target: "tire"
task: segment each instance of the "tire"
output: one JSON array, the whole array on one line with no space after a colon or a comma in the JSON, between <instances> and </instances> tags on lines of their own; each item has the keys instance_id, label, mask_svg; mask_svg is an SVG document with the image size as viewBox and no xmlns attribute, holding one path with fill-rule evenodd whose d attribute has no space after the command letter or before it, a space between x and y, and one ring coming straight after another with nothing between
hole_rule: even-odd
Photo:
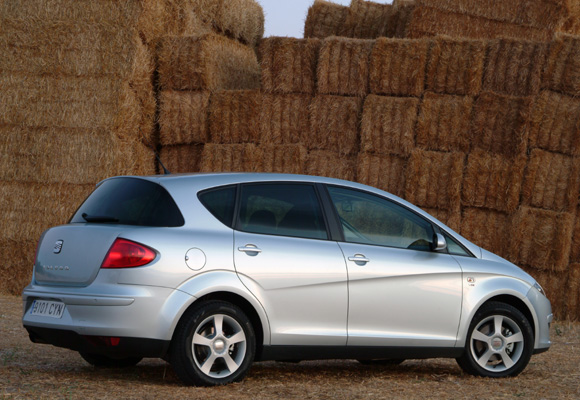
<instances>
[{"instance_id":1,"label":"tire","mask_svg":"<svg viewBox=\"0 0 580 400\"><path fill-rule=\"evenodd\" d=\"M522 372L527 365L533 353L534 341L534 335L531 325L522 312L510 305L498 302L488 302L476 314L469 327L464 355L456 359L459 365L466 373L478 376L500 378L504 377L515 376Z\"/></svg>"},{"instance_id":2,"label":"tire","mask_svg":"<svg viewBox=\"0 0 580 400\"><path fill-rule=\"evenodd\" d=\"M364 365L383 366L395 366L399 365L406 360L404 359L370 359L372 360L364 359L358 359L357 361L360 363Z\"/></svg>"},{"instance_id":3,"label":"tire","mask_svg":"<svg viewBox=\"0 0 580 400\"><path fill-rule=\"evenodd\" d=\"M78 352L84 360L90 364L96 367L111 368L123 368L132 367L139 363L142 359L142 357L131 357L116 359L117 358L112 358L102 355L83 352Z\"/></svg>"},{"instance_id":4,"label":"tire","mask_svg":"<svg viewBox=\"0 0 580 400\"><path fill-rule=\"evenodd\" d=\"M254 359L256 345L254 331L249 319L239 307L223 301L207 301L189 310L182 318L176 329L172 342L170 361L178 377L187 385L204 386L210 386L223 385L242 380L247 373Z\"/></svg>"}]
</instances>

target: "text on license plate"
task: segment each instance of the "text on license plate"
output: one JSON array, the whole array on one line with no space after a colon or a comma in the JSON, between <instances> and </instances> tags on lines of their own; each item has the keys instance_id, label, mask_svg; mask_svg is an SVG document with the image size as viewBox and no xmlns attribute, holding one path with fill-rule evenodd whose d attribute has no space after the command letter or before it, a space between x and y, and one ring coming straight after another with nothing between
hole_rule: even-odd
<instances>
[{"instance_id":1,"label":"text on license plate","mask_svg":"<svg viewBox=\"0 0 580 400\"><path fill-rule=\"evenodd\" d=\"M49 301L43 300L34 300L30 309L30 315L42 316L56 318L61 318L64 312L65 308L65 304L60 302Z\"/></svg>"}]
</instances>

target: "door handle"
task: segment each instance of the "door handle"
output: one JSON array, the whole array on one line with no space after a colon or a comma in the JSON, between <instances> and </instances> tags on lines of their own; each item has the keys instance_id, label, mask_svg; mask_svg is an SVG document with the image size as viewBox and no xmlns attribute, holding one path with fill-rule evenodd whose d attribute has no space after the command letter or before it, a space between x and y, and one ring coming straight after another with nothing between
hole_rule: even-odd
<instances>
[{"instance_id":1,"label":"door handle","mask_svg":"<svg viewBox=\"0 0 580 400\"><path fill-rule=\"evenodd\" d=\"M355 254L354 256L348 257L348 260L356 263L359 264L359 263L364 264L365 264L371 261L362 254Z\"/></svg>"},{"instance_id":2,"label":"door handle","mask_svg":"<svg viewBox=\"0 0 580 400\"><path fill-rule=\"evenodd\" d=\"M255 253L257 254L262 252L263 251L256 246L251 244L248 244L243 247L238 247L238 251L247 253Z\"/></svg>"}]
</instances>

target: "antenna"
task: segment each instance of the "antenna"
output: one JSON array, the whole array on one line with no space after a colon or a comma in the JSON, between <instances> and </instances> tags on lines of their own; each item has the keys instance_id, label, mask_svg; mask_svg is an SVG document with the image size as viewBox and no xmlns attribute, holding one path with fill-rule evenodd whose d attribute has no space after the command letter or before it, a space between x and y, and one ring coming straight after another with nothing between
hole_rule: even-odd
<instances>
[{"instance_id":1,"label":"antenna","mask_svg":"<svg viewBox=\"0 0 580 400\"><path fill-rule=\"evenodd\" d=\"M157 160L163 169L164 175L170 175L171 173L164 165L161 160L157 152L157 151L154 150L154 153Z\"/></svg>"}]
</instances>

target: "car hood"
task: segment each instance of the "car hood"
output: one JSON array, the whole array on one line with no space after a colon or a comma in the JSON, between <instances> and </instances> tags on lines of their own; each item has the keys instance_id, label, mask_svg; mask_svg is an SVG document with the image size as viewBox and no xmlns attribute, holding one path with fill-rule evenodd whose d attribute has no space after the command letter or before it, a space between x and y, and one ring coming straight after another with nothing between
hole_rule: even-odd
<instances>
[{"instance_id":1,"label":"car hood","mask_svg":"<svg viewBox=\"0 0 580 400\"><path fill-rule=\"evenodd\" d=\"M532 276L519 267L505 259L491 252L481 248L481 259L491 261L500 264L504 274L513 276L526 282L533 286L536 281Z\"/></svg>"}]
</instances>

